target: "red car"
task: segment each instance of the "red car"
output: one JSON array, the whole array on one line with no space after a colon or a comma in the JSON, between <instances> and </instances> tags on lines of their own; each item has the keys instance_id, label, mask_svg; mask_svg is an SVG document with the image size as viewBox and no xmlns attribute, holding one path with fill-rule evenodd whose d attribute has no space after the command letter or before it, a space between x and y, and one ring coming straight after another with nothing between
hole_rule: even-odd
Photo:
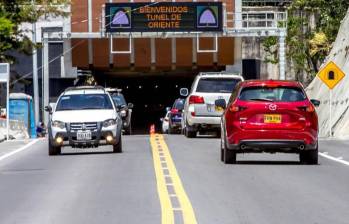
<instances>
[{"instance_id":1,"label":"red car","mask_svg":"<svg viewBox=\"0 0 349 224\"><path fill-rule=\"evenodd\" d=\"M300 82L292 81L260 80L252 80L239 83L234 90L228 103L221 99L215 101L215 106L224 108L226 112L222 115L221 126L222 130L221 139L221 160L225 163L236 163L236 153L267 152L274 153L278 152L293 153L299 153L301 163L312 164L318 164L318 118L314 107L320 105L320 101L316 100L309 100Z\"/></svg>"}]
</instances>

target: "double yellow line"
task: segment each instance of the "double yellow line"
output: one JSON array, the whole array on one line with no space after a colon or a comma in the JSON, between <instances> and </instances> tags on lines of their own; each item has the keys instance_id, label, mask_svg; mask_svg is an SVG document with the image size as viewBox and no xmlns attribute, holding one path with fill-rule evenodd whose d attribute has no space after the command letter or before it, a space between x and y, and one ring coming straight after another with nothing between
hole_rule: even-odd
<instances>
[{"instance_id":1,"label":"double yellow line","mask_svg":"<svg viewBox=\"0 0 349 224\"><path fill-rule=\"evenodd\" d=\"M195 214L190 201L183 187L182 183L178 174L170 153L167 145L164 140L163 136L159 134L150 134L150 140L157 183L157 188L161 205L162 219L162 224L175 224L175 219L174 212L181 212L183 219L184 224L197 224ZM174 202L177 198L178 202L177 207Z\"/></svg>"}]
</instances>

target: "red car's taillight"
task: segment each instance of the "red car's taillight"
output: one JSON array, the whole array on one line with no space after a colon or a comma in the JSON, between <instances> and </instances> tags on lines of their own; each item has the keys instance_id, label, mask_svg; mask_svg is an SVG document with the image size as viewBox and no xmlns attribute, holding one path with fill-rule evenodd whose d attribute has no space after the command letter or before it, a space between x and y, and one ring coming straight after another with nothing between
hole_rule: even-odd
<instances>
[{"instance_id":1,"label":"red car's taillight","mask_svg":"<svg viewBox=\"0 0 349 224\"><path fill-rule=\"evenodd\" d=\"M307 112L314 112L315 111L315 107L313 105L309 105L306 109Z\"/></svg>"},{"instance_id":2,"label":"red car's taillight","mask_svg":"<svg viewBox=\"0 0 349 224\"><path fill-rule=\"evenodd\" d=\"M233 112L237 112L242 111L248 108L244 107L238 106L232 104L229 108L230 111Z\"/></svg>"},{"instance_id":3,"label":"red car's taillight","mask_svg":"<svg viewBox=\"0 0 349 224\"><path fill-rule=\"evenodd\" d=\"M189 97L189 104L204 104L204 98L200 96L197 96L193 95Z\"/></svg>"},{"instance_id":4,"label":"red car's taillight","mask_svg":"<svg viewBox=\"0 0 349 224\"><path fill-rule=\"evenodd\" d=\"M180 111L178 109L174 108L172 110L171 108L171 113L178 113Z\"/></svg>"},{"instance_id":5,"label":"red car's taillight","mask_svg":"<svg viewBox=\"0 0 349 224\"><path fill-rule=\"evenodd\" d=\"M309 112L314 112L315 111L315 107L311 104L309 106L299 107L298 108L299 110Z\"/></svg>"}]
</instances>

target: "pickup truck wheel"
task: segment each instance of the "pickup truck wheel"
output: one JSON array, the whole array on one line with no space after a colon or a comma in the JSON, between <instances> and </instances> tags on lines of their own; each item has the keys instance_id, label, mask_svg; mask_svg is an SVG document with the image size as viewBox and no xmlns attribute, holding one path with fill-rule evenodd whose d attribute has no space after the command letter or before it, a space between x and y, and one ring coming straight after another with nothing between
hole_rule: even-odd
<instances>
[{"instance_id":1,"label":"pickup truck wheel","mask_svg":"<svg viewBox=\"0 0 349 224\"><path fill-rule=\"evenodd\" d=\"M120 136L119 141L117 144L113 145L113 153L122 153L122 141Z\"/></svg>"},{"instance_id":2,"label":"pickup truck wheel","mask_svg":"<svg viewBox=\"0 0 349 224\"><path fill-rule=\"evenodd\" d=\"M59 146L55 148L57 149L56 150L57 154L61 154L61 148L63 147Z\"/></svg>"},{"instance_id":3,"label":"pickup truck wheel","mask_svg":"<svg viewBox=\"0 0 349 224\"><path fill-rule=\"evenodd\" d=\"M48 148L49 148L48 152L49 156L56 155L61 153L61 147L55 147L51 142L51 140L49 140L48 143Z\"/></svg>"}]
</instances>

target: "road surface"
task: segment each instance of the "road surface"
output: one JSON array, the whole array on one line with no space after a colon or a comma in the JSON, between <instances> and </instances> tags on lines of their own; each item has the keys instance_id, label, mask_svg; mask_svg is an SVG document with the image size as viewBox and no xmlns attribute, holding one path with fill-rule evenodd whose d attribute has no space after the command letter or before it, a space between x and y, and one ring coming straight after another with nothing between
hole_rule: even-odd
<instances>
[{"instance_id":1,"label":"road surface","mask_svg":"<svg viewBox=\"0 0 349 224\"><path fill-rule=\"evenodd\" d=\"M278 154L260 154L238 155L239 164L225 165L219 161L219 139L206 137L191 139L178 135L159 136L151 140L149 135L123 136L124 153L120 154L112 154L110 146L88 151L91 153L78 153L85 150L63 149L63 155L49 157L47 153L47 140L41 140L23 150L0 161L0 223L9 224L46 224L53 223L62 224L113 223L150 224L159 223L242 224L292 224L349 223L349 166L320 156L320 165L299 165L298 155ZM330 140L320 142L320 151L335 158L349 160L349 141Z\"/></svg>"}]
</instances>

